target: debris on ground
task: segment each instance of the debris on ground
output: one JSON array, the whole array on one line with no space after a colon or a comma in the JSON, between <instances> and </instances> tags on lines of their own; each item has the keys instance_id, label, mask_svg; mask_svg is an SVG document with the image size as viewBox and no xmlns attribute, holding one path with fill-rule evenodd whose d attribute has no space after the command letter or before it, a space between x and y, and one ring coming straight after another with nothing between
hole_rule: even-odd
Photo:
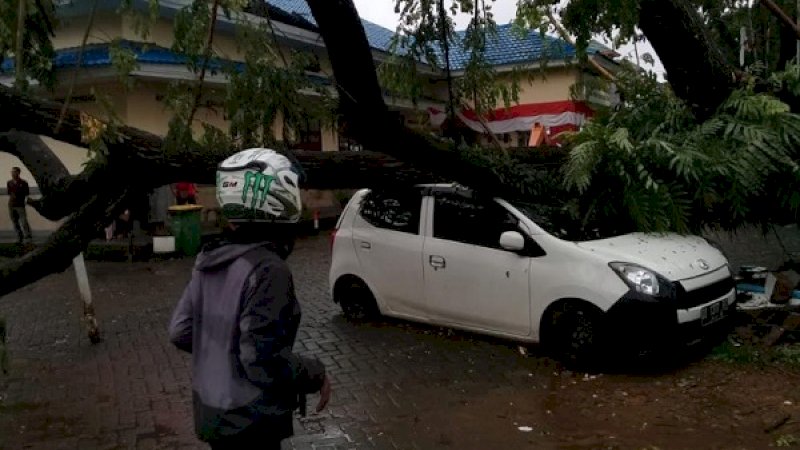
<instances>
[{"instance_id":1,"label":"debris on ground","mask_svg":"<svg viewBox=\"0 0 800 450\"><path fill-rule=\"evenodd\" d=\"M800 307L800 291L798 287L800 283L800 273L794 270L786 270L771 272L764 267L748 266L743 266L736 276L737 304L738 309L743 310L771 308L777 308L785 306L793 306Z\"/></svg>"}]
</instances>

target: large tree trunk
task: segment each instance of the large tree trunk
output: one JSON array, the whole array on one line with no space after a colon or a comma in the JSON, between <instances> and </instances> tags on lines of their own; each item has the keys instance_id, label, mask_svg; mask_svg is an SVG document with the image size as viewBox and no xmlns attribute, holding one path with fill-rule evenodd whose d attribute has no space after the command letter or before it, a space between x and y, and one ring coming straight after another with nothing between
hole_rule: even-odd
<instances>
[{"instance_id":1,"label":"large tree trunk","mask_svg":"<svg viewBox=\"0 0 800 450\"><path fill-rule=\"evenodd\" d=\"M416 166L425 167L447 179L492 192L511 192L513 188L501 184L496 176L487 168L466 160L454 145L429 135L416 132L403 126L391 117L384 101L370 47L362 24L352 0L307 0L324 41L332 65L338 91L340 112L347 122L348 128L359 141L368 148L375 149Z\"/></svg>"},{"instance_id":2,"label":"large tree trunk","mask_svg":"<svg viewBox=\"0 0 800 450\"><path fill-rule=\"evenodd\" d=\"M639 26L651 44L666 69L668 81L676 95L685 101L690 106L698 120L706 119L727 99L739 83L739 74L734 65L724 57L723 53L709 35L695 6L688 0L640 0Z\"/></svg>"},{"instance_id":3,"label":"large tree trunk","mask_svg":"<svg viewBox=\"0 0 800 450\"><path fill-rule=\"evenodd\" d=\"M120 127L104 139L109 153L103 162L91 162L80 175L70 175L62 163L37 135L43 135L78 146L86 146L80 131L89 118L76 110L68 110L60 127L55 132L61 108L58 103L23 95L0 85L0 104L7 110L16 112L0 125L0 150L18 156L32 173L43 194L42 198L29 203L51 221L69 217L66 222L40 247L23 257L0 264L0 297L52 273L68 268L71 262L126 204L127 199L162 185L177 181L214 182L217 163L231 153L233 149L208 149L195 144L174 152L163 151L164 140L158 136L127 126ZM438 180L431 172L419 169L397 159L376 152L327 152L295 151L294 155L302 164L307 176L306 188L359 188L401 183L411 184Z\"/></svg>"},{"instance_id":4,"label":"large tree trunk","mask_svg":"<svg viewBox=\"0 0 800 450\"><path fill-rule=\"evenodd\" d=\"M0 266L0 296L55 271L68 267L70 262L118 211L130 196L173 181L212 181L217 163L230 153L231 149L210 149L189 145L173 151L165 151L163 138L131 127L121 126L104 138L109 153L104 163L92 165L78 176L69 176L31 135L42 135L80 146L87 146L83 133L88 117L75 110L67 110L64 119L58 127L62 104L22 95L0 85L0 103L5 111L11 111L0 124L0 133L18 130L27 131L28 137L10 132L0 143L0 150L15 152L32 169L37 180L42 179L44 198L35 206L49 218L61 218L75 211L46 244L25 257ZM350 153L295 152L308 174L307 187L325 188L374 186L431 180L431 171L444 178L487 191L513 195L521 191L520 184L502 184L491 170L465 158L450 143L406 129L393 120L384 101L365 33L352 0L308 0L328 50L340 95L340 107L350 129L366 148L377 149L390 156L366 152ZM700 118L708 116L735 86L735 73L709 41L696 14L689 8L686 0L642 0L641 27L666 65L674 90L691 104Z\"/></svg>"}]
</instances>

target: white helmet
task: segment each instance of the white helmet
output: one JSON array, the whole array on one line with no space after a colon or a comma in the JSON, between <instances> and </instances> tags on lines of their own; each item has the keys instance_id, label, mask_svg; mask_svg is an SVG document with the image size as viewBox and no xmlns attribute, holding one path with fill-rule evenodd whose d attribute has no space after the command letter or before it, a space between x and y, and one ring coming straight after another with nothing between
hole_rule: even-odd
<instances>
[{"instance_id":1,"label":"white helmet","mask_svg":"<svg viewBox=\"0 0 800 450\"><path fill-rule=\"evenodd\" d=\"M300 219L302 208L299 184L300 174L298 168L285 156L271 149L259 148L251 148L240 152L228 158L219 165L217 173L216 190L217 198L224 216L231 222L297 223Z\"/></svg>"}]
</instances>

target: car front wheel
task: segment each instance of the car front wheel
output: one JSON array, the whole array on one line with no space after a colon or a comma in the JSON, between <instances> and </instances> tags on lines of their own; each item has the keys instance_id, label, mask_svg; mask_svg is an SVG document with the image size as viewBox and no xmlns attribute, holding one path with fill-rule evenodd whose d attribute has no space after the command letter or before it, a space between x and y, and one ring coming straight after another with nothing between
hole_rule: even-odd
<instances>
[{"instance_id":1,"label":"car front wheel","mask_svg":"<svg viewBox=\"0 0 800 450\"><path fill-rule=\"evenodd\" d=\"M543 337L545 346L549 348L554 357L563 362L567 367L577 370L598 370L606 355L606 334L603 312L589 305L583 305L572 302L563 302L553 308L549 317L549 321L546 325L546 333Z\"/></svg>"},{"instance_id":2,"label":"car front wheel","mask_svg":"<svg viewBox=\"0 0 800 450\"><path fill-rule=\"evenodd\" d=\"M373 294L370 290L361 280L355 278L351 278L340 281L337 285L336 294L336 300L342 309L343 313L348 319L361 320L368 320L373 319L379 316L380 312Z\"/></svg>"}]
</instances>

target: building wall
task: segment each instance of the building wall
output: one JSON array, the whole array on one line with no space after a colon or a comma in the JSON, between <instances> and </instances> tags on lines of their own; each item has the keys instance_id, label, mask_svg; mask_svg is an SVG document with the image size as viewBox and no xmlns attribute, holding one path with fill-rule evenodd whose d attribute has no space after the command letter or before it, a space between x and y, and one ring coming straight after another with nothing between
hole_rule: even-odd
<instances>
[{"instance_id":1,"label":"building wall","mask_svg":"<svg viewBox=\"0 0 800 450\"><path fill-rule=\"evenodd\" d=\"M549 69L543 74L538 70L530 73L525 77L519 80L520 91L519 96L519 104L526 104L541 103L571 100L570 90L577 80L578 74L577 68L567 68L559 68ZM505 81L510 84L513 81L509 75ZM499 108L504 105L498 105Z\"/></svg>"},{"instance_id":2,"label":"building wall","mask_svg":"<svg viewBox=\"0 0 800 450\"><path fill-rule=\"evenodd\" d=\"M56 49L63 48L77 47L81 46L88 19L84 17L78 18L64 18L60 19L59 25L52 43ZM123 32L121 16L108 13L99 13L96 17L91 31L87 40L87 44L106 43L114 37L121 36Z\"/></svg>"},{"instance_id":3,"label":"building wall","mask_svg":"<svg viewBox=\"0 0 800 450\"><path fill-rule=\"evenodd\" d=\"M107 85L97 90L111 95L118 117L130 125L160 135L167 134L171 115L159 99L166 91L166 83L139 80L134 90L124 93L119 86ZM570 96L570 88L576 80L577 73L573 68L550 69L544 77L536 70L529 79L520 80L520 104L568 100ZM116 37L136 41L144 40L134 29L133 19L114 14L98 14L87 43L104 43ZM53 42L56 48L80 47L85 31L87 17L62 20ZM79 173L89 157L86 150L51 140L45 140L72 173ZM216 55L225 59L242 60L242 53L237 49L236 38L230 32L220 32L215 35L214 50ZM160 20L152 27L146 40L156 45L169 48L173 42L172 21ZM228 127L222 111L201 108L197 115L199 131L203 122L208 123L224 130ZM324 151L334 151L338 149L339 137L335 127L324 127L322 134L322 146ZM48 221L29 208L29 218L35 231L48 231L57 227L58 223ZM447 97L447 84L443 81L427 84L424 95L444 101ZM9 178L10 167L23 165L15 158L6 154L0 154L0 166ZM402 110L410 127L425 127L424 121L420 119L414 111ZM93 102L72 105L94 115L103 115ZM318 55L322 74L332 74L330 62L325 55ZM311 193L308 199L315 210L321 208L322 193ZM12 229L7 212L0 214L0 231ZM284 138L282 120L278 119L272 126L277 139ZM23 167L23 176L35 187L35 182ZM203 190L203 201L213 201L213 196ZM518 145L519 136L513 136L507 146ZM284 47L284 54L288 57L292 52ZM0 196L0 202L7 202L7 196ZM75 92L80 96L89 92ZM511 82L510 75L505 81Z\"/></svg>"}]
</instances>

